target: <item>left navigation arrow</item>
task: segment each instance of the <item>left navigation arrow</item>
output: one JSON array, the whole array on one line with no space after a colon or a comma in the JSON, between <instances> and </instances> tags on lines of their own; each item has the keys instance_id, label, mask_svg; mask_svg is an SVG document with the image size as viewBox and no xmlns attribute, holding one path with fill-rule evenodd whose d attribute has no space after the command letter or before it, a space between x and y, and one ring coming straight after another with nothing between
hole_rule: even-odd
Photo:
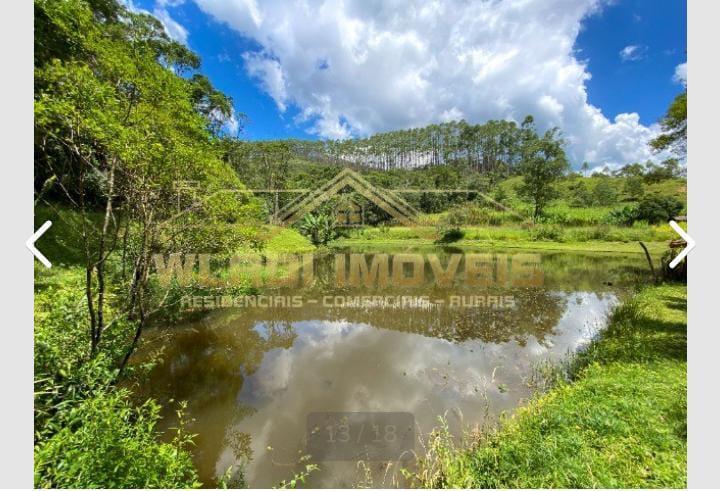
<instances>
[{"instance_id":1,"label":"left navigation arrow","mask_svg":"<svg viewBox=\"0 0 720 491\"><path fill-rule=\"evenodd\" d=\"M34 245L37 240L49 229L52 224L52 222L48 220L27 240L26 245L33 254L45 267L49 268L53 267L51 263Z\"/></svg>"}]
</instances>

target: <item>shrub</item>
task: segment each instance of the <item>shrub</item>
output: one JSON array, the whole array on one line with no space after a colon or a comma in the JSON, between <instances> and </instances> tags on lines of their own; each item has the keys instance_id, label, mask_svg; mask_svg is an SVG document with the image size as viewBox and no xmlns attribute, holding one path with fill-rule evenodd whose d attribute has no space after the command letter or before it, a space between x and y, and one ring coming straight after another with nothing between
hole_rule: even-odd
<instances>
[{"instance_id":1,"label":"shrub","mask_svg":"<svg viewBox=\"0 0 720 491\"><path fill-rule=\"evenodd\" d=\"M584 182L581 181L576 184L572 186L571 190L570 201L571 206L576 207L590 207L593 203L593 197Z\"/></svg>"},{"instance_id":2,"label":"shrub","mask_svg":"<svg viewBox=\"0 0 720 491\"><path fill-rule=\"evenodd\" d=\"M180 428L171 443L158 443L155 426L159 418L159 405L150 401L138 407L133 406L125 389L110 392L100 391L80 404L55 416L60 429L51 437L35 446L35 486L41 488L168 488L200 487L187 447L192 439Z\"/></svg>"},{"instance_id":3,"label":"shrub","mask_svg":"<svg viewBox=\"0 0 720 491\"><path fill-rule=\"evenodd\" d=\"M335 218L328 214L307 214L299 224L299 229L301 233L309 238L313 245L326 245L338 236L338 231L336 225Z\"/></svg>"},{"instance_id":4,"label":"shrub","mask_svg":"<svg viewBox=\"0 0 720 491\"><path fill-rule=\"evenodd\" d=\"M615 203L617 199L617 193L614 187L610 184L609 179L603 178L595 187L592 194L594 203L601 206L607 206Z\"/></svg>"},{"instance_id":5,"label":"shrub","mask_svg":"<svg viewBox=\"0 0 720 491\"><path fill-rule=\"evenodd\" d=\"M645 220L651 224L663 223L668 221L681 212L684 206L680 201L670 196L665 196L654 194L643 198L640 203L637 211L639 220Z\"/></svg>"},{"instance_id":6,"label":"shrub","mask_svg":"<svg viewBox=\"0 0 720 491\"><path fill-rule=\"evenodd\" d=\"M490 215L488 224L494 226L499 226L503 224L505 220L503 216L507 214L498 213L494 213ZM510 216L512 217L509 217L508 221L513 221L514 217Z\"/></svg>"},{"instance_id":7,"label":"shrub","mask_svg":"<svg viewBox=\"0 0 720 491\"><path fill-rule=\"evenodd\" d=\"M100 488L197 487L199 483L187 447L191 439L180 430L171 443L160 443L155 426L159 418L160 406L150 401L136 407L127 390L118 389L114 382L117 375L117 363L127 350L127 342L135 327L124 321L116 321L105 331L101 351L91 358L82 284L84 276L82 268L36 270L35 309L34 452L34 485L39 488ZM146 362L128 368L126 374L134 375L144 370Z\"/></svg>"},{"instance_id":8,"label":"shrub","mask_svg":"<svg viewBox=\"0 0 720 491\"><path fill-rule=\"evenodd\" d=\"M664 223L670 220L676 215L681 212L684 206L681 202L670 196L665 196L655 194L644 197L637 206L631 205L625 207L621 209L611 211L608 215L606 222L611 224L624 225L628 226L639 221L644 221L650 224Z\"/></svg>"},{"instance_id":9,"label":"shrub","mask_svg":"<svg viewBox=\"0 0 720 491\"><path fill-rule=\"evenodd\" d=\"M610 224L620 225L624 225L628 226L632 224L639 219L638 208L637 206L632 205L630 206L625 206L624 208L613 210L609 213L607 217L606 222Z\"/></svg>"},{"instance_id":10,"label":"shrub","mask_svg":"<svg viewBox=\"0 0 720 491\"><path fill-rule=\"evenodd\" d=\"M633 176L628 178L627 179L624 186L624 192L629 199L634 200L638 200L642 198L644 194L644 187L643 182L641 177L637 177Z\"/></svg>"},{"instance_id":11,"label":"shrub","mask_svg":"<svg viewBox=\"0 0 720 491\"><path fill-rule=\"evenodd\" d=\"M441 243L451 243L456 242L464 238L465 234L460 228L456 227L451 227L440 231L440 236L436 242Z\"/></svg>"},{"instance_id":12,"label":"shrub","mask_svg":"<svg viewBox=\"0 0 720 491\"><path fill-rule=\"evenodd\" d=\"M498 210L487 207L467 207L455 208L444 215L437 221L436 225L441 226L449 226L453 227L468 226L490 225L497 226L507 222L519 221L519 217L510 212Z\"/></svg>"},{"instance_id":13,"label":"shrub","mask_svg":"<svg viewBox=\"0 0 720 491\"><path fill-rule=\"evenodd\" d=\"M564 240L564 232L562 227L557 225L549 225L541 224L533 228L531 232L531 236L533 240L541 240L561 242Z\"/></svg>"},{"instance_id":14,"label":"shrub","mask_svg":"<svg viewBox=\"0 0 720 491\"><path fill-rule=\"evenodd\" d=\"M591 228L588 234L588 240L607 240L610 233L610 226L602 224Z\"/></svg>"},{"instance_id":15,"label":"shrub","mask_svg":"<svg viewBox=\"0 0 720 491\"><path fill-rule=\"evenodd\" d=\"M449 211L443 216L442 216L437 224L441 227L456 227L462 225L470 225L470 214L468 208L456 208Z\"/></svg>"},{"instance_id":16,"label":"shrub","mask_svg":"<svg viewBox=\"0 0 720 491\"><path fill-rule=\"evenodd\" d=\"M558 209L546 210L543 215L537 219L537 223L548 224L562 224L566 225L571 223L570 215L567 209Z\"/></svg>"},{"instance_id":17,"label":"shrub","mask_svg":"<svg viewBox=\"0 0 720 491\"><path fill-rule=\"evenodd\" d=\"M493 196L493 199L497 202L505 205L508 199L508 195L504 188L502 186L498 186Z\"/></svg>"}]
</instances>

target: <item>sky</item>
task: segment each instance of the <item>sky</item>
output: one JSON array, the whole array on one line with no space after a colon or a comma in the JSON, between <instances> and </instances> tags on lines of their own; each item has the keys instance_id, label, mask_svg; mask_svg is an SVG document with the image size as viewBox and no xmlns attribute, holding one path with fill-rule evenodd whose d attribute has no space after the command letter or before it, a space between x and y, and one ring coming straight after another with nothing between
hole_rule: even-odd
<instances>
[{"instance_id":1,"label":"sky","mask_svg":"<svg viewBox=\"0 0 720 491\"><path fill-rule=\"evenodd\" d=\"M226 126L228 133L243 128L240 137L253 140L278 138L341 139L459 119L478 124L493 118L519 121L531 113L540 131L558 126L567 142L567 154L576 169L585 161L598 168L662 158L650 152L646 142L659 132L658 122L674 97L684 90L687 76L686 55L686 1L679 0L465 0L438 1L348 0L341 1L225 0L126 0L132 8L152 13L162 21L169 35L198 53L203 61L201 69L219 89L232 97L238 117Z\"/></svg>"}]
</instances>

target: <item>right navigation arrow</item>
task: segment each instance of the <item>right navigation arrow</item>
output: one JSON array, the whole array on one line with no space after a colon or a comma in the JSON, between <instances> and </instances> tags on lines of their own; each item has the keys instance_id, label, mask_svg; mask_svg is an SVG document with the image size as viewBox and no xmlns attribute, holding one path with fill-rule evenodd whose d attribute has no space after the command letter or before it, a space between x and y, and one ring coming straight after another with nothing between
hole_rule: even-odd
<instances>
[{"instance_id":1,"label":"right navigation arrow","mask_svg":"<svg viewBox=\"0 0 720 491\"><path fill-rule=\"evenodd\" d=\"M679 264L696 245L695 241L672 219L669 223L672 228L684 239L686 243L686 247L670 262L669 266L672 270Z\"/></svg>"}]
</instances>

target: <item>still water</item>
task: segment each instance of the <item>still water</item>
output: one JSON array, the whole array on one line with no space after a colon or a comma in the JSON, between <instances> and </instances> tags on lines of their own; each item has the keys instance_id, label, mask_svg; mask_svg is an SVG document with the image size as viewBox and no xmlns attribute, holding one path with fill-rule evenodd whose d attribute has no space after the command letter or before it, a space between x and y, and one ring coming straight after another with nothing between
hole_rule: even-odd
<instances>
[{"instance_id":1,"label":"still water","mask_svg":"<svg viewBox=\"0 0 720 491\"><path fill-rule=\"evenodd\" d=\"M534 393L531 382L539 364L581 349L603 328L612 309L637 282L648 279L641 256L545 252L533 256L536 282L514 282L503 273L484 285L468 282L462 264L471 250L425 249L414 251L426 258L434 255L444 267L457 255L463 256L456 279L440 286L427 264L421 284L393 284L392 275L379 293L379 285L337 285L336 276L337 256L350 250L316 257L313 285L302 288L284 288L270 293L302 296L301 305L280 307L244 306L212 309L191 321L174 326L156 326L149 332L138 359L160 352L162 361L152 371L141 395L154 397L171 409L174 401L187 401L188 430L196 435L193 453L202 481L209 486L230 467L242 470L246 486L275 487L301 470L306 449L307 415L318 412L409 412L414 419L416 439L413 450L422 454L422 442L443 415L453 434L492 425L500 414L510 412ZM398 477L396 464L388 471L386 462L369 462L369 474L354 461L319 462L319 469L311 474L305 485L311 487L391 486ZM410 296L413 301L352 304L335 300L382 294L386 296ZM517 252L492 252L495 265L514 261ZM174 412L169 409L162 424L166 429L176 426ZM351 251L365 254L370 264L373 251Z\"/></svg>"}]
</instances>

